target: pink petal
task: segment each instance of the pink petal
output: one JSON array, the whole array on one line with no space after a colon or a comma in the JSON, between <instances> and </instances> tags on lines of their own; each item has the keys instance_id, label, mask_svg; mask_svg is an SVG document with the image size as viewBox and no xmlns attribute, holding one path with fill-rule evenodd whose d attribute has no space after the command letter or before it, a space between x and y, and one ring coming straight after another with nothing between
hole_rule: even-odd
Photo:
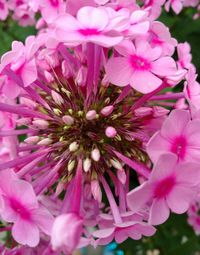
<instances>
[{"instance_id":1,"label":"pink petal","mask_svg":"<svg viewBox=\"0 0 200 255\"><path fill-rule=\"evenodd\" d=\"M96 35L88 36L88 38L86 38L86 40L100 45L103 47L108 47L106 48L114 46L118 44L122 41L123 37L119 35L113 36L106 35L100 34L101 35Z\"/></svg>"},{"instance_id":2,"label":"pink petal","mask_svg":"<svg viewBox=\"0 0 200 255\"><path fill-rule=\"evenodd\" d=\"M54 218L46 208L42 207L39 208L34 210L32 210L32 218L33 220L37 225L45 234L50 235L52 229Z\"/></svg>"},{"instance_id":3,"label":"pink petal","mask_svg":"<svg viewBox=\"0 0 200 255\"><path fill-rule=\"evenodd\" d=\"M170 214L170 211L166 202L165 199L154 199L150 211L149 220L149 224L155 225L159 225L165 222L168 218Z\"/></svg>"},{"instance_id":4,"label":"pink petal","mask_svg":"<svg viewBox=\"0 0 200 255\"><path fill-rule=\"evenodd\" d=\"M135 71L132 75L130 81L130 85L135 89L140 92L145 94L148 93L149 93L156 89L162 84L162 80L157 77L153 74L151 72L147 71L143 70L145 71Z\"/></svg>"},{"instance_id":5,"label":"pink petal","mask_svg":"<svg viewBox=\"0 0 200 255\"><path fill-rule=\"evenodd\" d=\"M191 148L192 147L200 149L200 134L199 129L200 131L200 120L198 119L194 119L196 120L189 121L184 133L184 134L187 138L188 144Z\"/></svg>"},{"instance_id":6,"label":"pink petal","mask_svg":"<svg viewBox=\"0 0 200 255\"><path fill-rule=\"evenodd\" d=\"M171 153L167 153L160 156L155 166L154 167L150 177L150 181L153 182L162 180L174 174L174 170L177 163L177 156Z\"/></svg>"},{"instance_id":7,"label":"pink petal","mask_svg":"<svg viewBox=\"0 0 200 255\"><path fill-rule=\"evenodd\" d=\"M12 198L16 199L22 203L24 205L30 209L33 208L37 208L38 206L38 204L36 196L34 192L33 188L29 182L22 180L16 180L11 183L10 194L8 195L13 197Z\"/></svg>"},{"instance_id":8,"label":"pink petal","mask_svg":"<svg viewBox=\"0 0 200 255\"><path fill-rule=\"evenodd\" d=\"M176 64L174 60L170 57L163 57L153 62L152 63L152 72L159 76L169 76L175 74L177 70Z\"/></svg>"},{"instance_id":9,"label":"pink petal","mask_svg":"<svg viewBox=\"0 0 200 255\"><path fill-rule=\"evenodd\" d=\"M0 188L2 192L6 194L10 193L11 182L14 180L18 180L18 179L17 175L13 171L9 169L10 170L4 170L0 171Z\"/></svg>"},{"instance_id":10,"label":"pink petal","mask_svg":"<svg viewBox=\"0 0 200 255\"><path fill-rule=\"evenodd\" d=\"M16 83L11 80L7 80L5 83L5 85L4 85L2 90L6 97L10 98L11 99L15 99L19 94L21 89Z\"/></svg>"},{"instance_id":11,"label":"pink petal","mask_svg":"<svg viewBox=\"0 0 200 255\"><path fill-rule=\"evenodd\" d=\"M146 182L144 183L135 189L134 189L127 194L127 202L128 206L134 213L139 211L151 198L153 194L152 189L152 187Z\"/></svg>"},{"instance_id":12,"label":"pink petal","mask_svg":"<svg viewBox=\"0 0 200 255\"><path fill-rule=\"evenodd\" d=\"M200 184L200 168L198 163L186 162L188 163L183 163L179 164L176 168L176 172L177 176L176 178L178 183L182 185L182 184L188 186L195 186L199 184Z\"/></svg>"},{"instance_id":13,"label":"pink petal","mask_svg":"<svg viewBox=\"0 0 200 255\"><path fill-rule=\"evenodd\" d=\"M167 140L163 138L160 134L160 132L156 132L149 141L146 148L147 148L148 155L150 156L151 160L155 163L161 155L165 153L170 151L171 145L171 143Z\"/></svg>"},{"instance_id":14,"label":"pink petal","mask_svg":"<svg viewBox=\"0 0 200 255\"><path fill-rule=\"evenodd\" d=\"M60 29L66 31L75 31L79 29L80 27L80 25L78 21L72 16L68 14L64 14L66 15L60 15L54 22L54 26L55 24L56 29Z\"/></svg>"},{"instance_id":15,"label":"pink petal","mask_svg":"<svg viewBox=\"0 0 200 255\"><path fill-rule=\"evenodd\" d=\"M23 245L27 245L31 247L35 247L38 245L39 241L39 230L37 226L31 222L23 220L20 217L15 223L12 229L12 235L16 242L17 242Z\"/></svg>"},{"instance_id":16,"label":"pink petal","mask_svg":"<svg viewBox=\"0 0 200 255\"><path fill-rule=\"evenodd\" d=\"M107 13L104 9L91 7L92 6L85 6L78 11L77 16L78 21L86 28L96 28L100 30L103 30L107 25L109 21Z\"/></svg>"},{"instance_id":17,"label":"pink petal","mask_svg":"<svg viewBox=\"0 0 200 255\"><path fill-rule=\"evenodd\" d=\"M33 60L26 63L23 67L21 71L21 77L24 83L25 88L26 87L32 84L37 78L37 70L34 58Z\"/></svg>"},{"instance_id":18,"label":"pink petal","mask_svg":"<svg viewBox=\"0 0 200 255\"><path fill-rule=\"evenodd\" d=\"M110 236L114 233L115 229L116 228L107 228L105 229L97 230L93 232L93 236L97 238L106 238Z\"/></svg>"},{"instance_id":19,"label":"pink petal","mask_svg":"<svg viewBox=\"0 0 200 255\"><path fill-rule=\"evenodd\" d=\"M109 81L114 84L120 86L125 86L129 84L131 76L133 72L130 67L126 58L119 57L117 58L112 58L110 59L105 67L106 73L106 75Z\"/></svg>"},{"instance_id":20,"label":"pink petal","mask_svg":"<svg viewBox=\"0 0 200 255\"><path fill-rule=\"evenodd\" d=\"M194 198L195 194L194 190L190 188L185 187L180 185L177 185L171 192L167 197L167 203L171 210L176 213L179 214L181 214L187 211L189 207L190 204Z\"/></svg>"},{"instance_id":21,"label":"pink petal","mask_svg":"<svg viewBox=\"0 0 200 255\"><path fill-rule=\"evenodd\" d=\"M115 239L116 243L121 243L125 241L128 237L128 229L119 229L121 230L117 230L115 233Z\"/></svg>"},{"instance_id":22,"label":"pink petal","mask_svg":"<svg viewBox=\"0 0 200 255\"><path fill-rule=\"evenodd\" d=\"M184 130L188 123L190 119L190 115L189 111L177 109L176 109L172 111L166 120L165 120L161 129L161 135L166 138L172 141L173 141L174 138L181 135L184 131ZM174 128L174 125L176 125L176 128Z\"/></svg>"}]
</instances>

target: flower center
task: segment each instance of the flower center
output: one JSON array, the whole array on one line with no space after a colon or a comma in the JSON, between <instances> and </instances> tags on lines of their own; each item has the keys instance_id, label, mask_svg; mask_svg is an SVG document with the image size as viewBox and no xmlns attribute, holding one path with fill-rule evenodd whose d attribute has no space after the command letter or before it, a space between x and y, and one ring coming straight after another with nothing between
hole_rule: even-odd
<instances>
[{"instance_id":1,"label":"flower center","mask_svg":"<svg viewBox=\"0 0 200 255\"><path fill-rule=\"evenodd\" d=\"M54 7L58 7L59 5L59 0L49 0L51 5Z\"/></svg>"},{"instance_id":2,"label":"flower center","mask_svg":"<svg viewBox=\"0 0 200 255\"><path fill-rule=\"evenodd\" d=\"M79 29L78 32L84 36L86 36L99 35L100 33L100 31L98 29L94 28L87 28L83 29Z\"/></svg>"},{"instance_id":3,"label":"flower center","mask_svg":"<svg viewBox=\"0 0 200 255\"><path fill-rule=\"evenodd\" d=\"M13 198L10 198L9 200L11 208L17 213L21 216L20 217L24 219L25 220L30 220L31 216L30 213L20 202Z\"/></svg>"},{"instance_id":4,"label":"flower center","mask_svg":"<svg viewBox=\"0 0 200 255\"><path fill-rule=\"evenodd\" d=\"M141 57L136 55L132 55L130 58L130 63L133 69L141 71L145 70L149 71L147 70L150 70L151 65L150 65L149 61L148 61L145 59Z\"/></svg>"},{"instance_id":5,"label":"flower center","mask_svg":"<svg viewBox=\"0 0 200 255\"><path fill-rule=\"evenodd\" d=\"M5 5L3 4L5 3L0 2L0 9L3 10L4 10Z\"/></svg>"},{"instance_id":6,"label":"flower center","mask_svg":"<svg viewBox=\"0 0 200 255\"><path fill-rule=\"evenodd\" d=\"M160 181L161 182L158 182L154 191L154 196L157 198L163 198L167 196L171 191L173 188L175 184L175 180L174 176L170 176L166 178L165 179Z\"/></svg>"},{"instance_id":7,"label":"flower center","mask_svg":"<svg viewBox=\"0 0 200 255\"><path fill-rule=\"evenodd\" d=\"M175 153L181 160L184 160L186 153L187 142L185 138L186 137L181 136L180 137L176 137L173 142L171 148L171 152Z\"/></svg>"},{"instance_id":8,"label":"flower center","mask_svg":"<svg viewBox=\"0 0 200 255\"><path fill-rule=\"evenodd\" d=\"M130 95L119 101L116 107L114 104L119 97L121 92L115 85L110 88L101 86L98 91L94 102L88 103L85 97L81 87L75 85L71 86L66 84L62 87L61 84L56 84L49 94L43 91L38 91L43 100L47 103L48 107L38 104L37 109L52 118L48 121L41 119L33 119L31 127L38 133L31 139L36 141L39 146L45 146L50 149L50 153L49 160L62 162L59 172L62 176L70 175L77 164L79 158L85 159L85 171L89 171L93 175L94 172L98 174L102 173L108 169L111 165L120 169L120 165L111 159L116 159L115 151L143 162L147 160L146 154L143 150L142 144L143 142L141 137L136 135L141 129L144 122L144 118L137 117L131 109L133 103L136 99L134 93L130 90Z\"/></svg>"}]
</instances>

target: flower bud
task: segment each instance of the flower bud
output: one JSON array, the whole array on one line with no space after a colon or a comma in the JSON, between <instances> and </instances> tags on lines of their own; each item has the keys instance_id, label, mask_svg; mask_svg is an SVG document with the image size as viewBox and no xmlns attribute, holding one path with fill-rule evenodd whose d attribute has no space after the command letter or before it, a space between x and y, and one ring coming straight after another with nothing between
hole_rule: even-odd
<instances>
[{"instance_id":1,"label":"flower bud","mask_svg":"<svg viewBox=\"0 0 200 255\"><path fill-rule=\"evenodd\" d=\"M114 138L117 134L117 132L115 128L110 126L106 128L105 132L106 136L110 138Z\"/></svg>"},{"instance_id":2,"label":"flower bud","mask_svg":"<svg viewBox=\"0 0 200 255\"><path fill-rule=\"evenodd\" d=\"M91 160L88 158L86 158L83 163L83 168L85 172L88 172L90 170L91 166Z\"/></svg>"},{"instance_id":3,"label":"flower bud","mask_svg":"<svg viewBox=\"0 0 200 255\"><path fill-rule=\"evenodd\" d=\"M76 249L82 234L83 228L83 222L81 218L77 215L74 213L69 213L67 214L63 214L57 217L54 222L51 233L51 241L52 247L54 251L62 251L66 254L72 254L72 252Z\"/></svg>"},{"instance_id":4,"label":"flower bud","mask_svg":"<svg viewBox=\"0 0 200 255\"><path fill-rule=\"evenodd\" d=\"M44 129L48 128L49 124L48 121L41 119L36 119L38 120L34 120L33 119L32 124L38 128L43 129Z\"/></svg>"},{"instance_id":5,"label":"flower bud","mask_svg":"<svg viewBox=\"0 0 200 255\"><path fill-rule=\"evenodd\" d=\"M113 167L117 169L117 170L121 170L123 168L121 164L118 160L114 159L111 159L110 161Z\"/></svg>"},{"instance_id":6,"label":"flower bud","mask_svg":"<svg viewBox=\"0 0 200 255\"><path fill-rule=\"evenodd\" d=\"M70 160L68 163L68 171L70 172L74 169L75 165L75 160Z\"/></svg>"},{"instance_id":7,"label":"flower bud","mask_svg":"<svg viewBox=\"0 0 200 255\"><path fill-rule=\"evenodd\" d=\"M92 150L91 154L91 158L95 161L98 162L100 158L100 153L99 149L95 148L97 149Z\"/></svg>"},{"instance_id":8,"label":"flower bud","mask_svg":"<svg viewBox=\"0 0 200 255\"><path fill-rule=\"evenodd\" d=\"M43 139L36 144L40 145L48 145L52 143L52 140L50 138L47 138Z\"/></svg>"},{"instance_id":9,"label":"flower bud","mask_svg":"<svg viewBox=\"0 0 200 255\"><path fill-rule=\"evenodd\" d=\"M62 97L60 97L62 96L58 94L60 93L58 93L53 90L52 89L51 94L53 99L56 103L56 104L60 105L64 103L64 101Z\"/></svg>"},{"instance_id":10,"label":"flower bud","mask_svg":"<svg viewBox=\"0 0 200 255\"><path fill-rule=\"evenodd\" d=\"M91 191L94 198L96 200L100 203L101 203L102 199L102 194L100 186L98 181L96 180L92 180L91 185Z\"/></svg>"},{"instance_id":11,"label":"flower bud","mask_svg":"<svg viewBox=\"0 0 200 255\"><path fill-rule=\"evenodd\" d=\"M119 181L123 184L127 183L126 182L126 174L123 168L122 169L117 171L117 176Z\"/></svg>"},{"instance_id":12,"label":"flower bud","mask_svg":"<svg viewBox=\"0 0 200 255\"><path fill-rule=\"evenodd\" d=\"M101 114L104 116L108 116L112 113L114 109L113 105L110 105L105 107L101 110Z\"/></svg>"},{"instance_id":13,"label":"flower bud","mask_svg":"<svg viewBox=\"0 0 200 255\"><path fill-rule=\"evenodd\" d=\"M77 142L74 142L70 144L69 147L70 152L75 152L78 148L79 146Z\"/></svg>"},{"instance_id":14,"label":"flower bud","mask_svg":"<svg viewBox=\"0 0 200 255\"><path fill-rule=\"evenodd\" d=\"M37 136L32 136L27 138L23 141L26 142L28 144L34 144L38 143L39 139L39 137Z\"/></svg>"},{"instance_id":15,"label":"flower bud","mask_svg":"<svg viewBox=\"0 0 200 255\"><path fill-rule=\"evenodd\" d=\"M70 115L66 115L62 117L63 122L68 125L73 125L74 121L73 117L69 116Z\"/></svg>"},{"instance_id":16,"label":"flower bud","mask_svg":"<svg viewBox=\"0 0 200 255\"><path fill-rule=\"evenodd\" d=\"M86 117L87 120L91 120L96 119L96 114L97 114L95 110L91 110L87 112Z\"/></svg>"}]
</instances>

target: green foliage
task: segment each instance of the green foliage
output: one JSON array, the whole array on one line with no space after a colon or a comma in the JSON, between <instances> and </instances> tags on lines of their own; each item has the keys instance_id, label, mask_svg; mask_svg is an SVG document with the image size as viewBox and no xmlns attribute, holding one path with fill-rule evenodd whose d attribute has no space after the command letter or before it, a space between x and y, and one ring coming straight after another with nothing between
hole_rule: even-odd
<instances>
[{"instance_id":1,"label":"green foliage","mask_svg":"<svg viewBox=\"0 0 200 255\"><path fill-rule=\"evenodd\" d=\"M148 251L152 251L156 249L160 251L160 255L195 255L196 252L200 251L200 237L196 236L192 228L188 225L187 220L187 215L172 215L168 221L164 224L158 227L158 231L153 237L149 238L145 238L139 241L134 241L129 239L128 241L120 245L120 248L125 251L125 255L146 255Z\"/></svg>"},{"instance_id":2,"label":"green foliage","mask_svg":"<svg viewBox=\"0 0 200 255\"><path fill-rule=\"evenodd\" d=\"M34 27L22 27L17 24L17 23L10 19L5 20L7 21L1 22L0 23L0 55L9 50L10 50L12 41L17 40L21 41L25 41L25 40L28 35L32 35L36 34L36 31Z\"/></svg>"}]
</instances>

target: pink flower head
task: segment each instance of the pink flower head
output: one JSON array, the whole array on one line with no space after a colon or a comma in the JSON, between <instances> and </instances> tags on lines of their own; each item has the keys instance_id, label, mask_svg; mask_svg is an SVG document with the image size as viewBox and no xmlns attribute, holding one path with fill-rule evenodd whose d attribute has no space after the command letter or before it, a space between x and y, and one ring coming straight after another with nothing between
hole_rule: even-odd
<instances>
[{"instance_id":1,"label":"pink flower head","mask_svg":"<svg viewBox=\"0 0 200 255\"><path fill-rule=\"evenodd\" d=\"M0 214L3 220L7 222L14 223L12 230L12 236L18 243L32 247L34 247L38 245L40 237L40 230L49 236L51 228L53 222L53 218L49 212L44 208L39 205L35 194L31 184L23 180L19 180L17 176L13 171L9 170L5 170L0 172L0 198L1 202L0 209Z\"/></svg>"},{"instance_id":2,"label":"pink flower head","mask_svg":"<svg viewBox=\"0 0 200 255\"><path fill-rule=\"evenodd\" d=\"M77 14L77 19L68 14L61 16L55 21L56 31L56 35L67 43L69 44L76 45L80 44L84 42L92 42L100 45L106 47L110 47L115 45L119 43L123 38L118 32L111 32L111 29L114 30L115 28L110 28L107 30L108 25L109 27L109 17L106 9L102 8L96 8L87 6L80 9Z\"/></svg>"},{"instance_id":3,"label":"pink flower head","mask_svg":"<svg viewBox=\"0 0 200 255\"><path fill-rule=\"evenodd\" d=\"M177 165L177 156L170 154L165 154L160 157L153 170L148 181L144 182L142 185L128 193L127 198L128 205L130 209L134 212L141 210L148 201L150 204L150 208L149 223L155 225L161 224L167 220L171 211L178 214L185 213L188 209L190 204L195 196L196 192L195 188L199 183L200 172L199 169L199 165L195 163L182 163Z\"/></svg>"},{"instance_id":4,"label":"pink flower head","mask_svg":"<svg viewBox=\"0 0 200 255\"><path fill-rule=\"evenodd\" d=\"M37 49L37 45L35 43L35 39L33 36L29 36L31 37L28 37L25 43L25 47L21 42L14 41L12 44L12 51L9 52L3 55L1 61L1 65L2 63L1 69L5 69L8 65L12 71L16 74L19 75L23 82L23 84L26 88L28 86L36 80L37 74L35 60L33 57ZM9 85L11 83L8 83L8 87Z\"/></svg>"},{"instance_id":5,"label":"pink flower head","mask_svg":"<svg viewBox=\"0 0 200 255\"><path fill-rule=\"evenodd\" d=\"M150 157L153 162L156 162L162 154L170 152L176 154L180 161L195 161L199 162L200 156L199 147L200 149L200 142L197 138L199 134L199 128L200 122L198 119L192 120L189 112L185 110L181 110L177 109L178 110L174 110L164 122L161 128L150 140L147 145L147 150Z\"/></svg>"},{"instance_id":6,"label":"pink flower head","mask_svg":"<svg viewBox=\"0 0 200 255\"><path fill-rule=\"evenodd\" d=\"M139 40L134 44L129 41L124 41L117 49L122 56L116 57L111 58L108 62L106 66L106 74L109 81L114 84L120 86L125 86L129 84L138 91L142 93L148 93L154 90L159 87L163 83L162 79L166 76L175 74L176 70L176 64L174 60L170 57L166 56L165 58L161 56L162 51L161 51L160 47L156 47L152 48L149 43L143 40Z\"/></svg>"},{"instance_id":7,"label":"pink flower head","mask_svg":"<svg viewBox=\"0 0 200 255\"><path fill-rule=\"evenodd\" d=\"M73 213L69 213L67 214L63 214L57 217L55 220L52 228L51 237L52 248L57 251L60 250L65 251L66 254L71 254L77 247L80 240L80 238L82 234L82 230L83 220L77 215ZM65 230L69 229L68 230L68 231Z\"/></svg>"}]
</instances>

